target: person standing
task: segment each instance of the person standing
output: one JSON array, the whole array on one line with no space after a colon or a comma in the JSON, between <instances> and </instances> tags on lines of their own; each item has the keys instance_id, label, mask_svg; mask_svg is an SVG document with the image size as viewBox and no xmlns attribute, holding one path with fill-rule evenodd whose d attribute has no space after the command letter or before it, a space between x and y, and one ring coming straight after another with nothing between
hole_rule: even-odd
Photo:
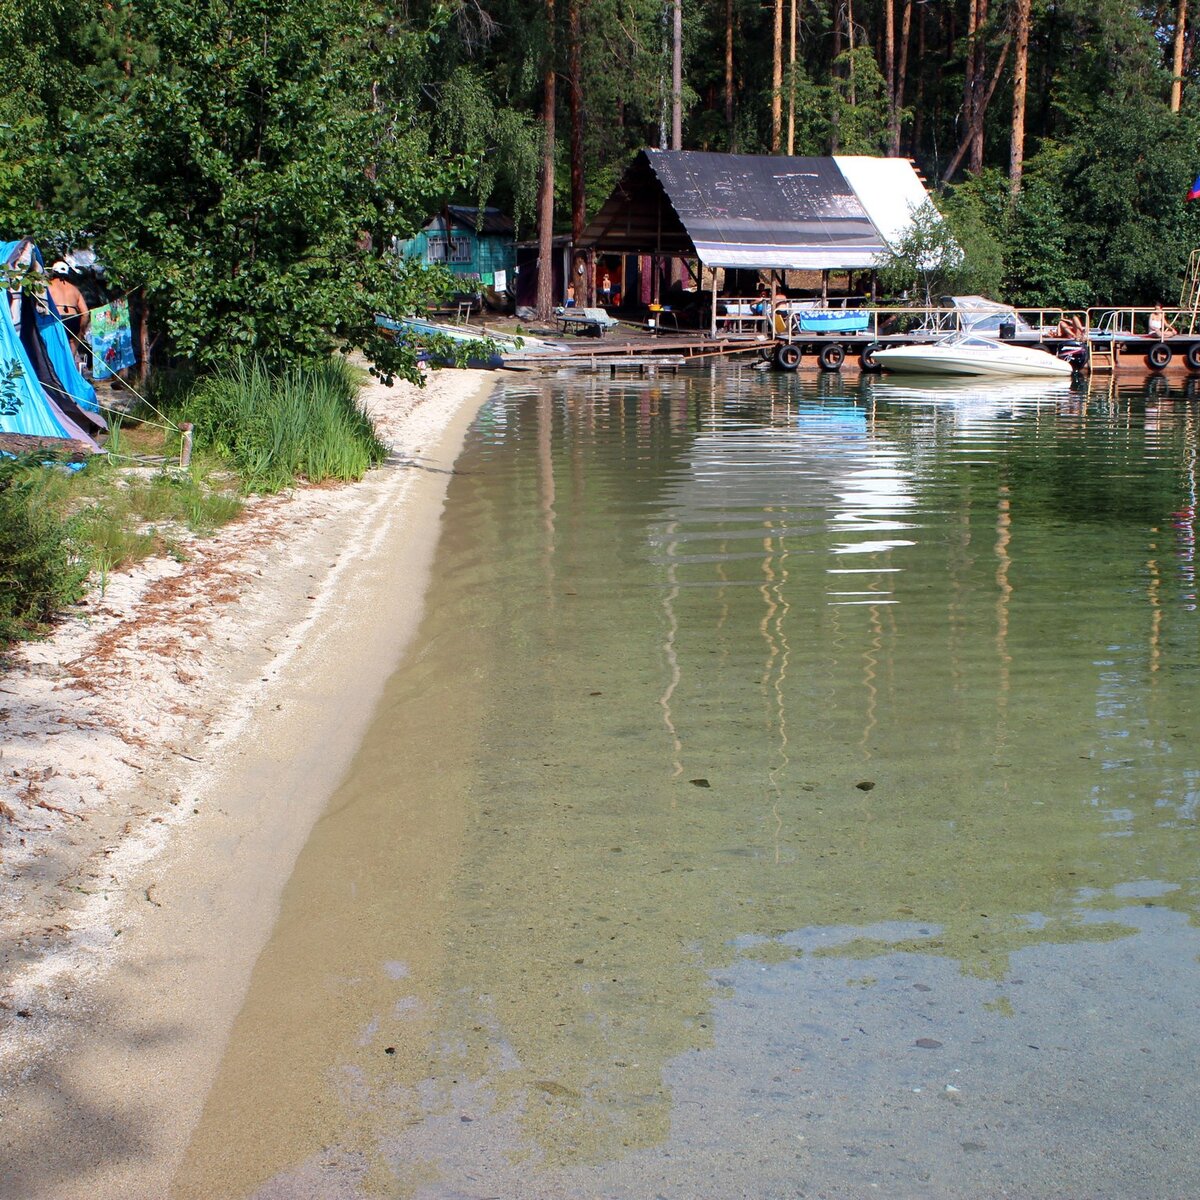
<instances>
[{"instance_id":1,"label":"person standing","mask_svg":"<svg viewBox=\"0 0 1200 1200\"><path fill-rule=\"evenodd\" d=\"M84 341L90 320L89 308L81 291L69 278L70 268L65 261L59 260L50 267L51 278L48 290L63 320L75 360L82 367L86 361L86 350Z\"/></svg>"},{"instance_id":2,"label":"person standing","mask_svg":"<svg viewBox=\"0 0 1200 1200\"><path fill-rule=\"evenodd\" d=\"M601 306L607 306L611 303L612 293L612 284L611 275L607 269L602 273L599 290L599 298Z\"/></svg>"}]
</instances>

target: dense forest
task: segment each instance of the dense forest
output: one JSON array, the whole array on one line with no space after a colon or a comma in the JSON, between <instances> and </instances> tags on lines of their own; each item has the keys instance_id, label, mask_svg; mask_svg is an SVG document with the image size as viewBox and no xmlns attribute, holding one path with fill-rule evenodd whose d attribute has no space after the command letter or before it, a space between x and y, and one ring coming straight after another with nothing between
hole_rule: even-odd
<instances>
[{"instance_id":1,"label":"dense forest","mask_svg":"<svg viewBox=\"0 0 1200 1200\"><path fill-rule=\"evenodd\" d=\"M934 188L981 288L1022 304L1144 303L1176 297L1189 248L1200 243L1200 218L1185 196L1200 167L1195 15L1186 0L1155 4L1124 0L435 0L388 6L366 0L112 0L97 6L50 0L9 0L0 11L0 34L12 48L0 103L0 235L33 234L54 249L91 238L121 285L140 288L167 349L204 361L244 346L284 358L310 353L334 340L372 347L371 313L428 299L438 279L392 261L386 249L448 200L496 204L513 214L523 238L581 230L636 149L649 145L761 154L857 153L911 156Z\"/></svg>"}]
</instances>

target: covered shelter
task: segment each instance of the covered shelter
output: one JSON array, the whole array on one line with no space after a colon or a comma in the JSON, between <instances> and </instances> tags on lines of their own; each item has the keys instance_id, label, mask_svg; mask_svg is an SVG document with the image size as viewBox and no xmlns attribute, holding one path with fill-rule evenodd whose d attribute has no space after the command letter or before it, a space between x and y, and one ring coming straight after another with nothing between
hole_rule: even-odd
<instances>
[{"instance_id":1,"label":"covered shelter","mask_svg":"<svg viewBox=\"0 0 1200 1200\"><path fill-rule=\"evenodd\" d=\"M802 157L748 155L646 149L639 152L583 234L579 245L592 253L648 256L698 262L713 271L713 323L716 315L716 269L768 271L818 271L874 269L882 255L906 233L915 211L931 199L924 183L909 159L860 156Z\"/></svg>"}]
</instances>

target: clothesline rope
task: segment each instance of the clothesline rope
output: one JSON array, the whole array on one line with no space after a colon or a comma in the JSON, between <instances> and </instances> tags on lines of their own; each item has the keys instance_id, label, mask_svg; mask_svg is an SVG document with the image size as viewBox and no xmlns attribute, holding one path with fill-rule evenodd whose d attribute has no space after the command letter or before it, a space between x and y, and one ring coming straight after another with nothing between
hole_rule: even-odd
<instances>
[{"instance_id":1,"label":"clothesline rope","mask_svg":"<svg viewBox=\"0 0 1200 1200\"><path fill-rule=\"evenodd\" d=\"M179 427L126 380L114 373L110 376L129 389L137 399L164 421L165 425L159 426L157 422L152 422L128 413L122 413L122 415L155 427L161 427L174 432L180 432ZM90 353L92 348L88 342L68 328L65 321L60 315L58 319L68 336L73 339ZM109 412L120 412L122 411L101 405L97 400L98 406Z\"/></svg>"}]
</instances>

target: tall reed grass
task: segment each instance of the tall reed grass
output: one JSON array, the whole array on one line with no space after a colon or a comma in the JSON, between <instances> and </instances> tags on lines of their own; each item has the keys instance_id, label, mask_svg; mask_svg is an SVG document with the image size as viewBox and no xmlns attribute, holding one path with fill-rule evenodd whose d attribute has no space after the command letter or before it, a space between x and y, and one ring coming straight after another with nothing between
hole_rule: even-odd
<instances>
[{"instance_id":1,"label":"tall reed grass","mask_svg":"<svg viewBox=\"0 0 1200 1200\"><path fill-rule=\"evenodd\" d=\"M358 384L354 371L343 359L332 359L273 372L259 359L243 359L200 381L182 404L182 419L193 422L197 444L208 447L230 460L246 492L271 493L286 488L302 477L310 482L359 480L371 466L382 462L387 452L356 400Z\"/></svg>"}]
</instances>

